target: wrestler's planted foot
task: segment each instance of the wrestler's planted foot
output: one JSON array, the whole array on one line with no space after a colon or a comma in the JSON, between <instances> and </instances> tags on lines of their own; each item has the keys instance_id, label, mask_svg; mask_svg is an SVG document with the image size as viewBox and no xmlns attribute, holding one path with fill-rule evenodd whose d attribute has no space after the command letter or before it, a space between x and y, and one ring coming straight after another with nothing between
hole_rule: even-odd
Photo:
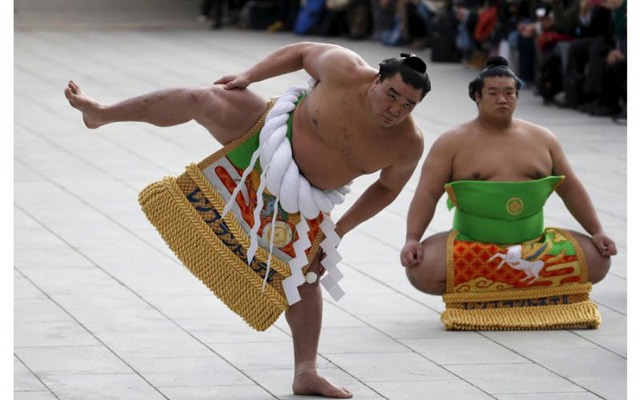
<instances>
[{"instance_id":1,"label":"wrestler's planted foot","mask_svg":"<svg viewBox=\"0 0 640 400\"><path fill-rule=\"evenodd\" d=\"M295 376L292 388L294 395L315 395L330 398L353 398L353 394L346 389L335 386L322 377L316 371L300 372Z\"/></svg>"},{"instance_id":2,"label":"wrestler's planted foot","mask_svg":"<svg viewBox=\"0 0 640 400\"><path fill-rule=\"evenodd\" d=\"M82 92L79 86L74 81L70 81L66 89L65 87L65 96L68 100L71 106L83 113L83 120L87 128L94 129L100 127L108 122L100 119L100 110L104 107Z\"/></svg>"}]
</instances>

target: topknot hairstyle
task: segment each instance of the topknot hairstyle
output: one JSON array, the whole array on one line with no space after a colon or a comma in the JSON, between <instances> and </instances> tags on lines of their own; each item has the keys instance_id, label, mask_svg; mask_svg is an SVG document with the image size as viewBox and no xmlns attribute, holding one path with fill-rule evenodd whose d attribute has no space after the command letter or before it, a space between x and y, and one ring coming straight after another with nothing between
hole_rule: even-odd
<instances>
[{"instance_id":1,"label":"topknot hairstyle","mask_svg":"<svg viewBox=\"0 0 640 400\"><path fill-rule=\"evenodd\" d=\"M509 77L514 79L516 86L516 96L523 83L514 72L509 68L509 64L507 60L500 56L492 56L487 61L485 66L476 78L469 83L468 90L469 97L475 102L475 95L477 92L481 92L484 84L484 78L491 77Z\"/></svg>"},{"instance_id":2,"label":"topknot hairstyle","mask_svg":"<svg viewBox=\"0 0 640 400\"><path fill-rule=\"evenodd\" d=\"M412 53L401 53L402 61L403 64L408 66L417 72L422 74L426 73L427 67L423 60L419 57Z\"/></svg>"},{"instance_id":3,"label":"topknot hairstyle","mask_svg":"<svg viewBox=\"0 0 640 400\"><path fill-rule=\"evenodd\" d=\"M422 94L421 98L422 100L431 89L431 85L429 77L427 73L427 64L419 57L412 53L401 53L400 58L392 58L384 60L379 64L379 74L381 82L388 78L400 73L403 81L408 84L417 89L422 90Z\"/></svg>"}]
</instances>

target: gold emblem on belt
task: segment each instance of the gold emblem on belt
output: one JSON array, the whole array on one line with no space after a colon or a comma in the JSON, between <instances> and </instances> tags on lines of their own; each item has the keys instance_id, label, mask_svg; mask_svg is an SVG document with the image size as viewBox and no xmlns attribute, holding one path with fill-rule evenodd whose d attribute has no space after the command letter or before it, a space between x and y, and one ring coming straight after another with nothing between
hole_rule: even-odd
<instances>
[{"instance_id":1,"label":"gold emblem on belt","mask_svg":"<svg viewBox=\"0 0 640 400\"><path fill-rule=\"evenodd\" d=\"M516 216L522 213L524 209L524 203L522 199L517 197L512 197L514 198L509 199L506 204L506 208L507 212L511 215Z\"/></svg>"}]
</instances>

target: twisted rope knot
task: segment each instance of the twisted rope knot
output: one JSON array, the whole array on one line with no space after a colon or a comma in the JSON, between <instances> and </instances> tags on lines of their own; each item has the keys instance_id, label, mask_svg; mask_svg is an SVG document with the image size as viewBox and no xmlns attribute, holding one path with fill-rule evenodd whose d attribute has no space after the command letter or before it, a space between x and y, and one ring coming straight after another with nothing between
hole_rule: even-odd
<instances>
[{"instance_id":1,"label":"twisted rope knot","mask_svg":"<svg viewBox=\"0 0 640 400\"><path fill-rule=\"evenodd\" d=\"M297 99L307 90L300 88L290 88L284 95L277 100L273 108L267 115L265 124L260 133L260 164L265 171L266 186L270 193L280 197L281 205L284 210L290 213L300 212L306 219L315 219L320 212L329 213L335 205L343 203L346 195L350 190L349 185L333 190L324 190L312 186L300 172L294 160L290 142L287 137L289 114L295 109Z\"/></svg>"},{"instance_id":2,"label":"twisted rope knot","mask_svg":"<svg viewBox=\"0 0 640 400\"><path fill-rule=\"evenodd\" d=\"M311 220L323 215L323 222L320 226L326 238L321 244L326 256L322 263L329 273L320 281L336 301L344 294L337 283L343 277L336 265L341 259L336 249L340 239L335 232L335 227L328 214L336 204L344 203L346 194L350 192L350 187L346 185L334 190L324 190L312 186L300 172L294 160L290 141L287 136L290 113L295 109L297 100L302 94L307 93L306 89L293 87L277 100L274 106L266 116L265 123L259 135L259 147L253 154L251 159L222 214L223 219L231 208L238 194L259 158L262 169L259 188L256 193L257 203L254 213L254 224L251 230L249 247L247 251L247 260L251 263L257 250L258 242L257 238L260 225L260 212L263 206L263 192L265 188L276 197L273 220L277 220L278 204L288 213L300 213L302 217L296 228L298 238L294 244L295 256L289 263L292 275L283 281L283 286L290 306L301 299L296 288L305 282L301 271L308 263L305 252L310 245L307 236L309 229L304 218ZM264 285L270 268L273 245L272 233Z\"/></svg>"}]
</instances>

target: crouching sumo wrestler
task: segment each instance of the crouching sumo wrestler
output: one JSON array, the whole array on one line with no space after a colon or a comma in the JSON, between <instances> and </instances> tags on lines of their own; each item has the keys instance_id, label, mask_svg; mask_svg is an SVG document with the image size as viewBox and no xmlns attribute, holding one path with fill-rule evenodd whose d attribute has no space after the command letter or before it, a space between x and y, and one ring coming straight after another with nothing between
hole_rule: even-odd
<instances>
[{"instance_id":1,"label":"crouching sumo wrestler","mask_svg":"<svg viewBox=\"0 0 640 400\"><path fill-rule=\"evenodd\" d=\"M408 213L406 242L401 252L401 262L412 285L422 292L442 295L447 309L440 317L447 329L476 330L596 328L601 321L597 306L589 298L590 286L605 277L610 266L610 256L617 254L616 245L605 233L588 194L572 169L556 136L544 127L514 117L520 81L502 57L494 57L469 85L469 96L477 105L478 117L440 135L432 146L423 165L420 180ZM556 228L544 228L543 207L547 199L555 190L570 212L588 234ZM420 241L434 214L437 203L446 191L450 208L455 208L452 230L430 236Z\"/></svg>"}]
</instances>

